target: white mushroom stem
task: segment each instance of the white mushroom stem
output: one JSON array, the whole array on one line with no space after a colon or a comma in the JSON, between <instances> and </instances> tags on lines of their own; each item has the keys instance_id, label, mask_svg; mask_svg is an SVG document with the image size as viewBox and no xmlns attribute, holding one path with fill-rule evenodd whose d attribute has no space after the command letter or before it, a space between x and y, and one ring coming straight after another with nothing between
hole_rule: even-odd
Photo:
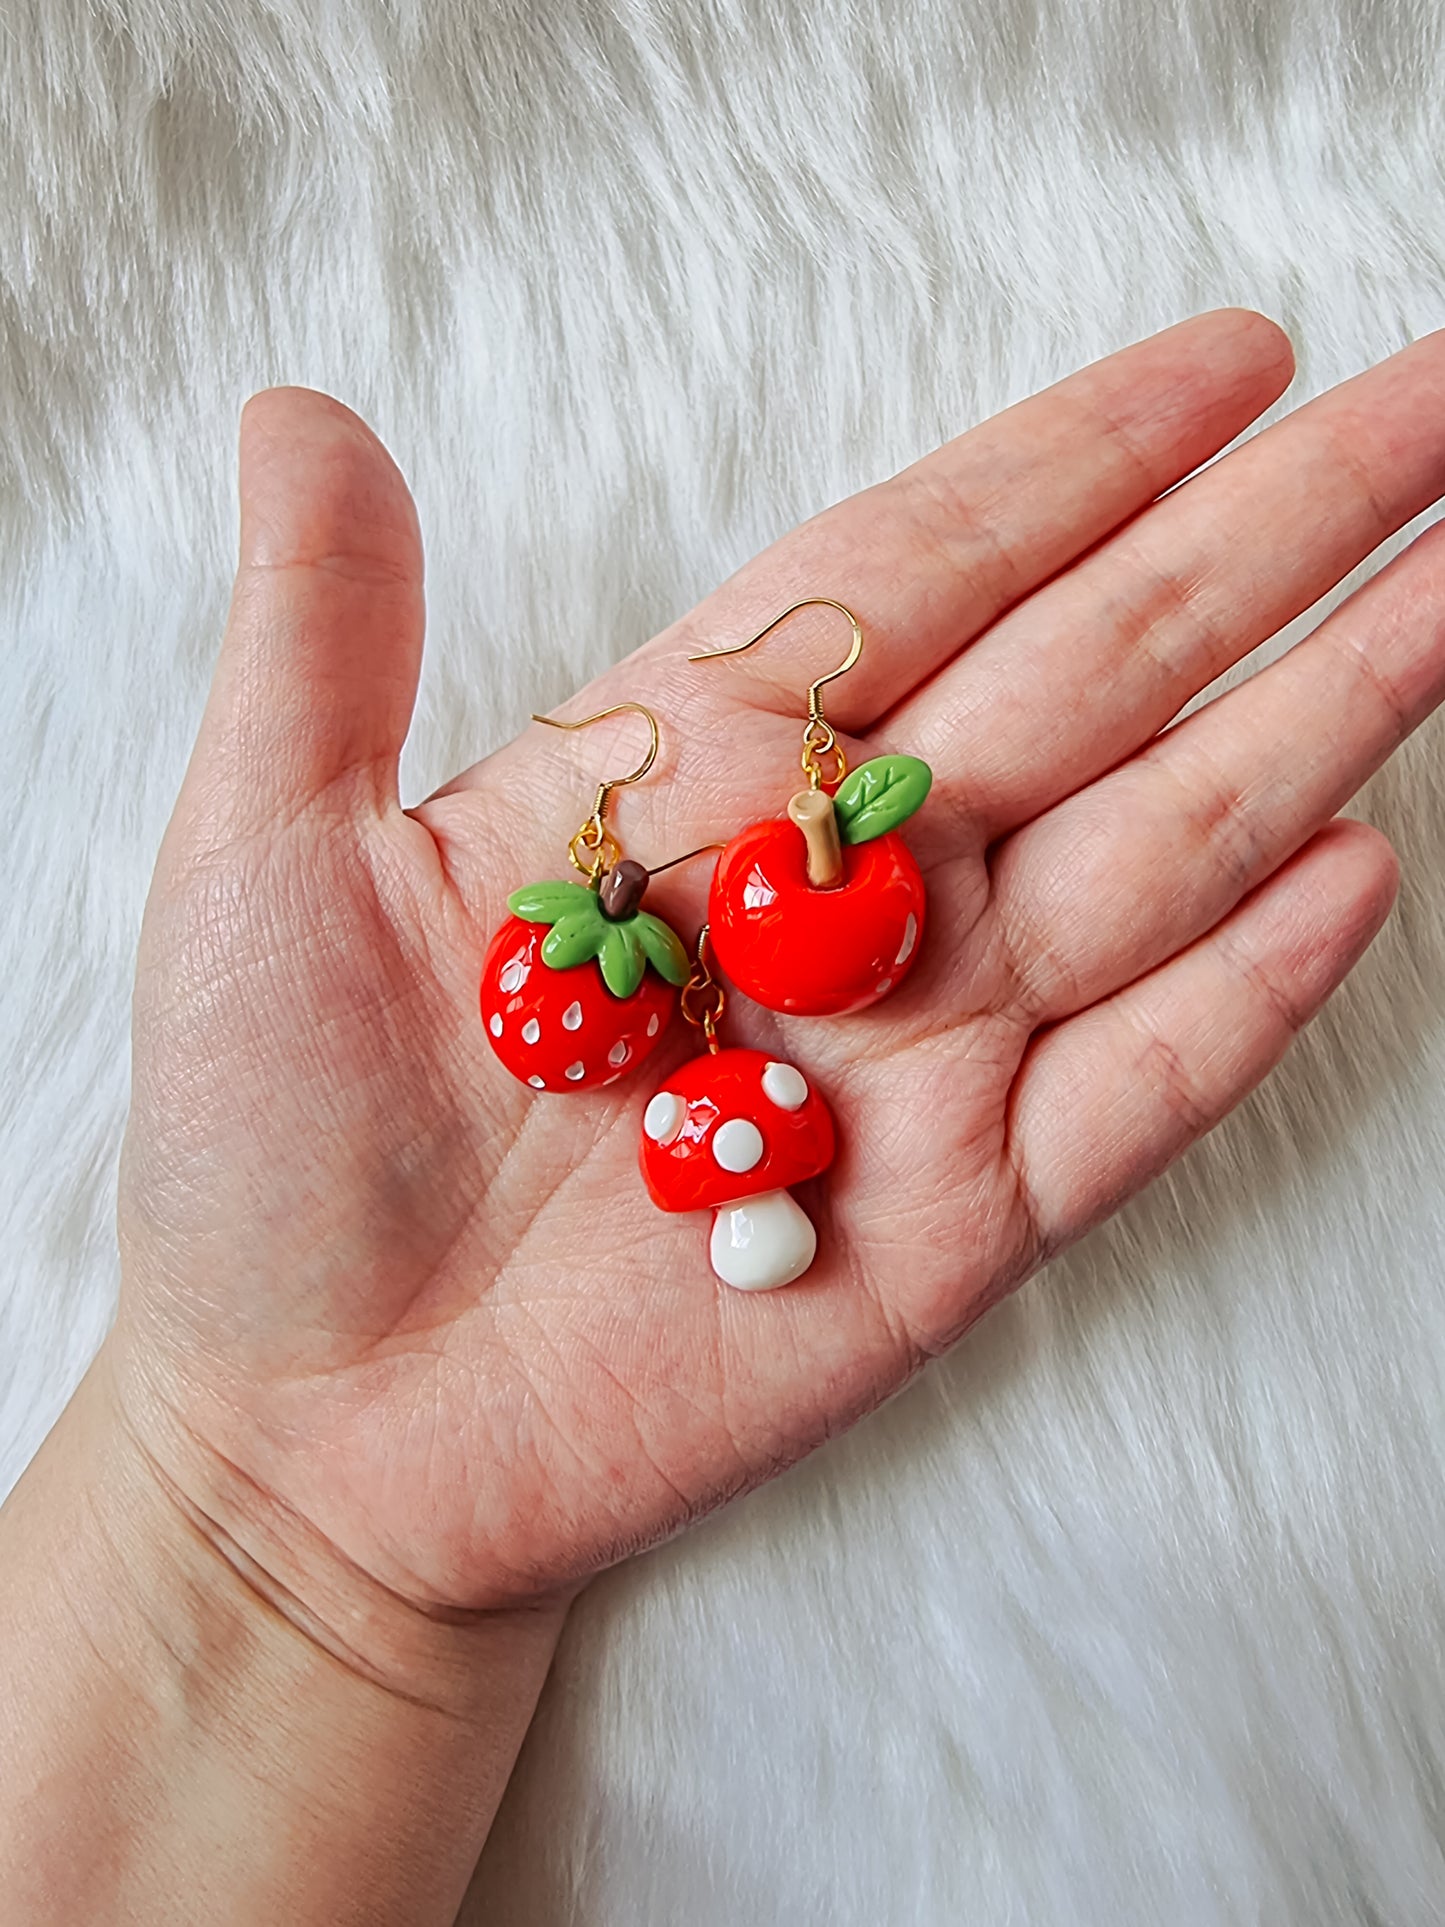
<instances>
[{"instance_id":1,"label":"white mushroom stem","mask_svg":"<svg viewBox=\"0 0 1445 1927\"><path fill-rule=\"evenodd\" d=\"M775 1190L720 1207L715 1216L710 1242L710 1258L714 1271L725 1283L742 1290L767 1290L790 1283L808 1270L816 1251L816 1233L811 1221L786 1190Z\"/></svg>"}]
</instances>

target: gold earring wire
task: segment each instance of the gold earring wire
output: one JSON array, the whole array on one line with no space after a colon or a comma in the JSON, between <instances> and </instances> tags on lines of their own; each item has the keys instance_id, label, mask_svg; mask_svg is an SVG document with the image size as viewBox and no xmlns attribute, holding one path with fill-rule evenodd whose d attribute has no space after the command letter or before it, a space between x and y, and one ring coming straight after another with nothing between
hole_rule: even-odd
<instances>
[{"instance_id":1,"label":"gold earring wire","mask_svg":"<svg viewBox=\"0 0 1445 1927\"><path fill-rule=\"evenodd\" d=\"M849 620L853 635L849 653L841 664L812 683L808 690L808 719L804 729L801 763L811 789L817 790L824 778L818 756L832 753L836 760L834 782L840 782L848 771L846 757L824 715L821 692L826 685L844 674L856 664L862 652L864 638L858 619L847 606L832 598L816 596L802 599L789 606L752 637L743 642L688 657L694 663L735 655L753 647L799 610L813 606L825 606L839 611Z\"/></svg>"},{"instance_id":2,"label":"gold earring wire","mask_svg":"<svg viewBox=\"0 0 1445 1927\"><path fill-rule=\"evenodd\" d=\"M652 876L656 876L672 868L692 860L710 851L721 851L726 847L721 841L712 841L679 856L675 857L660 865L651 867L648 873Z\"/></svg>"},{"instance_id":3,"label":"gold earring wire","mask_svg":"<svg viewBox=\"0 0 1445 1927\"><path fill-rule=\"evenodd\" d=\"M581 720L566 722L533 712L531 720L564 731L581 730L617 714L629 712L640 714L647 723L650 738L647 752L636 768L624 776L603 780L598 786L591 815L574 834L568 845L569 860L577 870L594 883L618 861L622 853L620 842L604 822L612 791L640 781L652 768L660 748L659 724L653 713L639 702L623 701Z\"/></svg>"}]
</instances>

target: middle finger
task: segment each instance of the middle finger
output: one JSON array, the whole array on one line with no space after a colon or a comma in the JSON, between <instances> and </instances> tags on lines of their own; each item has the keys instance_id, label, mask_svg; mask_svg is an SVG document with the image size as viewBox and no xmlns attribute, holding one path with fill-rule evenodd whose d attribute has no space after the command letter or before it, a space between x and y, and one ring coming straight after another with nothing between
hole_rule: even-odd
<instances>
[{"instance_id":1,"label":"middle finger","mask_svg":"<svg viewBox=\"0 0 1445 1927\"><path fill-rule=\"evenodd\" d=\"M994 858L992 904L1011 1005L1034 1024L1058 1021L1109 996L1210 930L1338 811L1402 740L1445 698L1445 525L1425 534L1283 658L1167 731L1138 756L1006 839Z\"/></svg>"},{"instance_id":2,"label":"middle finger","mask_svg":"<svg viewBox=\"0 0 1445 1927\"><path fill-rule=\"evenodd\" d=\"M1202 471L1000 620L972 649L898 707L880 728L885 738L933 763L940 791L968 823L970 844L987 843L1026 822L1135 752L1216 677L1318 600L1385 540L1434 502L1445 483L1445 332L1440 331L1328 393Z\"/></svg>"}]
</instances>

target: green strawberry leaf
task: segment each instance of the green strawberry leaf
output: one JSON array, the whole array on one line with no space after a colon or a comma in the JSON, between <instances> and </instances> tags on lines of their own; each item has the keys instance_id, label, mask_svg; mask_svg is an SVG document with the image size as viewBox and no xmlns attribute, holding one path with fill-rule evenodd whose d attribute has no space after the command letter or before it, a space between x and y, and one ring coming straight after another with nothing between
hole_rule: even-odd
<instances>
[{"instance_id":1,"label":"green strawberry leaf","mask_svg":"<svg viewBox=\"0 0 1445 1927\"><path fill-rule=\"evenodd\" d=\"M664 980L678 987L685 983L690 973L690 960L681 942L671 928L659 918L645 911L639 911L623 926L635 935L646 957Z\"/></svg>"},{"instance_id":2,"label":"green strawberry leaf","mask_svg":"<svg viewBox=\"0 0 1445 1927\"><path fill-rule=\"evenodd\" d=\"M641 943L629 923L615 923L607 927L599 952L601 974L608 990L618 998L629 998L638 988L645 972L647 960Z\"/></svg>"},{"instance_id":3,"label":"green strawberry leaf","mask_svg":"<svg viewBox=\"0 0 1445 1927\"><path fill-rule=\"evenodd\" d=\"M927 764L909 755L889 755L865 762L849 774L833 797L840 839L844 845L859 845L896 829L921 806L931 788L932 774Z\"/></svg>"},{"instance_id":4,"label":"green strawberry leaf","mask_svg":"<svg viewBox=\"0 0 1445 1927\"><path fill-rule=\"evenodd\" d=\"M586 885L565 881L548 881L526 885L511 893L508 899L508 907L512 914L530 922L554 924L564 917L582 912L596 905L595 893Z\"/></svg>"},{"instance_id":5,"label":"green strawberry leaf","mask_svg":"<svg viewBox=\"0 0 1445 1927\"><path fill-rule=\"evenodd\" d=\"M593 908L559 917L540 946L543 963L553 969L564 970L585 962L598 955L612 926Z\"/></svg>"}]
</instances>

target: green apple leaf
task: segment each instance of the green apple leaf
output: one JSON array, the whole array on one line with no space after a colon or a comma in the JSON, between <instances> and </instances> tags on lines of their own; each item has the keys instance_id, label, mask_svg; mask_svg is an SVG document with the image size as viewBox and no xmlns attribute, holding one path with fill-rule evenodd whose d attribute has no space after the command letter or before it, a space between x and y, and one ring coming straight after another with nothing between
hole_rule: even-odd
<instances>
[{"instance_id":1,"label":"green apple leaf","mask_svg":"<svg viewBox=\"0 0 1445 1927\"><path fill-rule=\"evenodd\" d=\"M931 787L932 775L929 766L916 757L899 754L872 759L851 771L833 797L841 843L848 845L863 844L897 828L921 807Z\"/></svg>"},{"instance_id":2,"label":"green apple leaf","mask_svg":"<svg viewBox=\"0 0 1445 1927\"><path fill-rule=\"evenodd\" d=\"M594 907L560 917L553 925L541 946L541 957L544 964L553 969L562 970L574 967L597 956L611 928Z\"/></svg>"},{"instance_id":3,"label":"green apple leaf","mask_svg":"<svg viewBox=\"0 0 1445 1927\"><path fill-rule=\"evenodd\" d=\"M635 934L647 958L665 981L676 986L683 985L690 973L690 960L681 942L671 928L659 918L645 911L638 911L624 926Z\"/></svg>"},{"instance_id":4,"label":"green apple leaf","mask_svg":"<svg viewBox=\"0 0 1445 1927\"><path fill-rule=\"evenodd\" d=\"M628 998L638 989L645 971L647 961L642 944L629 921L607 925L599 951L601 974L608 990L618 998Z\"/></svg>"},{"instance_id":5,"label":"green apple leaf","mask_svg":"<svg viewBox=\"0 0 1445 1927\"><path fill-rule=\"evenodd\" d=\"M566 881L549 881L525 885L510 894L507 905L512 914L529 922L555 924L564 917L582 912L597 905L595 894L588 886Z\"/></svg>"}]
</instances>

